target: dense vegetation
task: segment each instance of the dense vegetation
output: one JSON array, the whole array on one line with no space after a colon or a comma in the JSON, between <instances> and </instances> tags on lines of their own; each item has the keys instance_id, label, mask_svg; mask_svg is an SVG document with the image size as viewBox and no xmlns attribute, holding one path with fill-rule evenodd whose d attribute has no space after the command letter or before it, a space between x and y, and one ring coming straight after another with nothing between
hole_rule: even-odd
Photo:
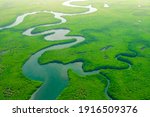
<instances>
[{"instance_id":1,"label":"dense vegetation","mask_svg":"<svg viewBox=\"0 0 150 117\"><path fill-rule=\"evenodd\" d=\"M58 99L107 99L104 90L107 85L106 78L110 78L110 85L107 93L114 99L150 99L150 68L149 70L150 62L150 21L150 0L143 0L140 7L138 7L138 0L126 1L128 0L112 0L109 2L110 6L109 8L103 8L104 0L90 0L83 3L78 2L74 4L82 4L84 5L91 4L99 10L95 13L87 15L67 17L68 23L52 27L37 28L35 32L40 32L54 28L67 28L72 31L69 35L82 35L86 40L79 44L67 49L49 51L45 53L39 58L39 62L43 64L55 61L58 61L64 64L77 61L82 61L84 71L91 71L96 69L100 70L100 74L98 74L87 76L80 76L76 73L70 70L68 71L69 79L68 87L62 92ZM22 67L26 60L34 53L41 49L55 44L69 42L67 41L58 41L48 42L44 40L42 36L31 37L23 36L22 32L31 27L43 24L58 22L53 16L45 13L42 13L26 17L23 23L11 29L0 30L0 99L29 99L33 92L43 83L30 80L22 75ZM87 9L74 8L66 7L61 5L64 0L45 0L44 2L41 0L28 0L24 1L14 0L0 0L0 15L1 13L0 22L0 27L4 26L13 22L18 15L29 12L44 10L49 10L70 13L81 12ZM131 68L129 68L129 63L131 64ZM116 57L120 55L118 59Z\"/></svg>"},{"instance_id":2,"label":"dense vegetation","mask_svg":"<svg viewBox=\"0 0 150 117\"><path fill-rule=\"evenodd\" d=\"M114 99L150 99L149 90L150 92L149 80L150 72L149 68L150 62L150 47L149 24L150 16L148 12L150 9L145 5L149 5L143 1L142 8L138 8L135 1L124 5L123 6L124 2L118 4L118 6L113 1L112 7L105 9L100 8L99 11L94 14L83 16L78 16L74 18L67 17L71 21L63 27L69 27L73 32L72 34L80 33L82 35L87 39L84 42L73 47L61 50L57 50L51 51L46 52L39 60L41 64L56 61L58 61L64 64L77 61L83 61L83 69L86 71L91 71L97 69L104 69L100 72L106 76L110 78L110 86L108 90L109 95ZM65 90L63 95L69 95ZM47 28L43 29L36 30L38 31L42 30L47 30ZM132 65L130 69L128 64ZM88 23L88 29L84 29L86 28ZM80 24L80 28L76 27ZM115 58L119 55L118 59ZM97 6L98 9L98 5L94 5Z\"/></svg>"},{"instance_id":3,"label":"dense vegetation","mask_svg":"<svg viewBox=\"0 0 150 117\"><path fill-rule=\"evenodd\" d=\"M106 95L104 93L104 89L106 86L106 80L103 76L99 74L95 75L91 75L85 76L84 77L80 76L73 72L74 71L69 70L68 72L69 78L69 82L68 86L58 98L58 99L71 100L79 100L77 99L84 100L100 100L100 99L102 100L107 99Z\"/></svg>"}]
</instances>

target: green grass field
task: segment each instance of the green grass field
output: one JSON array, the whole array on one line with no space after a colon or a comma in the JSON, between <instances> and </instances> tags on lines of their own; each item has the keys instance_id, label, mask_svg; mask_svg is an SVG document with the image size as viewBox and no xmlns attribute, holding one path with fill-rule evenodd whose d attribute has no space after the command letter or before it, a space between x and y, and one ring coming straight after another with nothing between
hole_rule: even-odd
<instances>
[{"instance_id":1,"label":"green grass field","mask_svg":"<svg viewBox=\"0 0 150 117\"><path fill-rule=\"evenodd\" d=\"M108 0L109 8L104 8L105 0L91 0L84 2L79 2L73 3L79 5L88 5L90 4L99 10L92 14L72 16L68 16L64 17L69 21L67 23L51 27L39 27L33 32L42 32L51 29L66 28L71 30L70 35L80 35L85 37L85 41L72 47L60 50L46 51L39 59L39 63L44 64L56 61L65 64L72 62L81 61L83 62L83 70L86 71L100 70L99 74L85 76L81 76L71 70L68 71L69 79L69 84L60 95L57 99L100 99L105 100L107 98L104 92L105 88L107 85L106 79L110 79L110 85L108 89L108 93L112 99L120 100L130 99L141 100L145 99L150 100L150 32L150 0ZM22 74L22 67L26 60L34 53L44 48L56 44L65 43L69 41L45 41L42 36L38 36L30 37L22 35L22 32L31 27L43 24L59 22L59 21L49 14L42 13L26 17L24 22L17 26L9 29L0 30L0 99L29 99L31 96L42 83L38 81L30 80ZM21 2L18 0L0 0L0 15L1 13L0 22L0 27L10 24L15 20L17 16L29 12L44 10L48 10L60 12L70 13L83 12L87 10L83 8L72 8L60 5L67 0L28 0ZM131 68L128 68L128 63L131 63ZM140 3L141 7L137 7ZM119 55L119 59L115 59Z\"/></svg>"}]
</instances>

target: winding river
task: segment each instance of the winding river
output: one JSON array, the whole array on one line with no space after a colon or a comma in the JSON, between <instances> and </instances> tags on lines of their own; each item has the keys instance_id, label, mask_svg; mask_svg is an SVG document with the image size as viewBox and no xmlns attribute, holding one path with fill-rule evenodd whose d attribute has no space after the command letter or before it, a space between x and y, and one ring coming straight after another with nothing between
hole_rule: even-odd
<instances>
[{"instance_id":1,"label":"winding river","mask_svg":"<svg viewBox=\"0 0 150 117\"><path fill-rule=\"evenodd\" d=\"M73 7L79 7L88 9L87 11L82 13L68 14L60 13L52 11L42 11L44 12L53 14L55 18L59 19L60 21L59 23L42 25L28 29L24 32L23 31L23 35L32 36L50 34L46 36L45 35L44 39L50 41L61 40L76 39L76 41L71 43L56 45L41 50L30 57L28 61L24 64L23 68L23 72L25 75L26 76L33 79L34 80L39 80L45 83L32 95L31 99L56 99L57 97L67 85L68 81L68 79L67 70L71 68L72 69L81 75L94 74L97 72L98 74L98 71L88 72L87 73L83 72L82 68L82 64L81 62L66 64L68 65L64 65L57 63L50 63L45 65L41 65L38 63L38 59L45 51L50 50L61 49L70 47L83 41L84 41L84 37L78 36L65 36L71 31L68 29L58 29L45 31L41 33L32 34L32 31L38 27L43 27L50 26L59 25L68 21L63 17L65 16L82 15L92 13L97 11L97 9L93 8L91 5L87 6L81 6L71 5L71 2L78 1L85 1L83 0L68 0L68 1L63 3L63 5Z\"/></svg>"},{"instance_id":2,"label":"winding river","mask_svg":"<svg viewBox=\"0 0 150 117\"><path fill-rule=\"evenodd\" d=\"M1 27L0 26L0 30L11 28L16 26L23 22L25 17L31 15L33 15L39 13L48 13L53 14L55 18L60 20L60 22L51 24L47 24L34 27L32 27L23 32L22 34L28 36L46 35L44 38L45 40L50 41L61 40L76 39L76 41L68 43L50 46L37 52L30 57L23 66L23 74L27 77L33 80L43 81L43 85L31 96L31 99L38 100L46 100L50 99L51 100L56 99L63 90L67 85L68 83L68 79L67 70L70 69L83 76L93 74L98 74L100 70L97 70L89 72L84 72L82 68L82 62L80 62L70 63L65 65L58 63L51 63L43 65L38 64L38 58L45 52L49 50L53 50L67 48L82 42L86 39L85 38L81 36L66 36L71 31L68 29L57 29L49 30L39 33L32 33L36 28L41 27L48 27L62 24L67 22L67 20L63 17L66 16L84 15L88 14L93 13L97 11L97 9L92 7L91 5L85 6L73 5L72 2L81 1L86 1L84 0L69 0L63 3L63 5L70 7L80 8L84 8L88 10L85 12L70 14L63 13L51 11L39 11L28 13L22 15L17 17L15 22L7 26ZM108 99L112 99L108 94L108 89L110 84L110 80L105 75L107 82L107 86L105 89L105 95L106 95ZM129 67L131 66L129 63Z\"/></svg>"},{"instance_id":3,"label":"winding river","mask_svg":"<svg viewBox=\"0 0 150 117\"><path fill-rule=\"evenodd\" d=\"M69 7L84 8L88 10L85 12L69 14L51 11L39 11L28 13L26 13L17 17L15 22L7 26L1 27L0 26L0 30L11 28L16 26L23 22L25 17L39 13L46 13L53 14L55 18L60 20L60 22L51 24L42 25L30 28L23 32L23 35L30 36L45 35L47 35L43 38L48 41L62 40L75 39L77 40L71 43L70 43L55 45L41 50L34 54L27 60L22 69L25 76L32 79L32 80L36 80L44 82L44 84L32 95L31 99L39 99L37 100L44 99L56 99L57 97L67 85L68 81L68 77L67 72L68 69L72 69L76 72L81 75L98 74L99 71L88 72L84 72L82 68L82 62L71 63L66 65L64 65L57 63L51 63L44 65L40 65L38 62L38 58L45 52L49 50L61 49L70 47L83 41L84 41L85 38L80 36L66 36L71 31L68 29L58 29L45 31L41 33L32 33L36 28L41 27L48 27L62 24L67 22L67 20L63 17L66 16L84 15L88 14L93 13L97 11L97 9L92 7L91 5L85 6L73 5L72 2L83 1L87 1L85 0L69 0L63 3L63 5Z\"/></svg>"}]
</instances>

